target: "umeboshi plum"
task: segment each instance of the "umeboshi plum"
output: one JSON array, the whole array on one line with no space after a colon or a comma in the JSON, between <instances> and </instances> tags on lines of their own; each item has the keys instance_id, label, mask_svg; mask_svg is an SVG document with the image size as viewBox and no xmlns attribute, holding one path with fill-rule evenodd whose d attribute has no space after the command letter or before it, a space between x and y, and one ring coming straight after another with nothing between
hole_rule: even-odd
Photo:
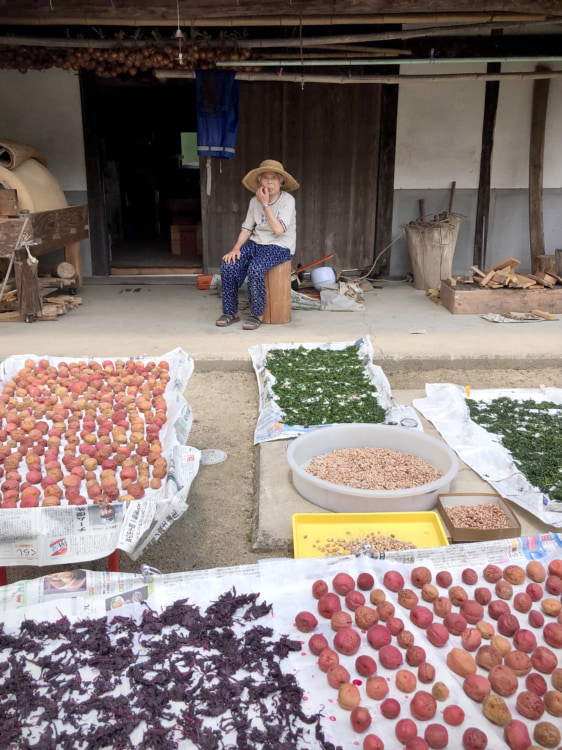
<instances>
[{"instance_id":1,"label":"umeboshi plum","mask_svg":"<svg viewBox=\"0 0 562 750\"><path fill-rule=\"evenodd\" d=\"M544 702L546 710L548 713L554 716L561 717L562 715L562 693L557 690L552 690L547 692L544 696Z\"/></svg>"},{"instance_id":2,"label":"umeboshi plum","mask_svg":"<svg viewBox=\"0 0 562 750\"><path fill-rule=\"evenodd\" d=\"M508 600L512 598L513 594L513 587L511 583L505 580L501 580L496 583L495 588L495 592L498 597L503 600Z\"/></svg>"},{"instance_id":3,"label":"umeboshi plum","mask_svg":"<svg viewBox=\"0 0 562 750\"><path fill-rule=\"evenodd\" d=\"M445 701L448 697L450 692L448 687L442 682L438 682L433 685L432 690L432 694L434 698L438 701Z\"/></svg>"},{"instance_id":4,"label":"umeboshi plum","mask_svg":"<svg viewBox=\"0 0 562 750\"><path fill-rule=\"evenodd\" d=\"M397 642L400 647L406 649L413 645L415 640L414 636L412 632L406 630L402 630L397 636Z\"/></svg>"},{"instance_id":5,"label":"umeboshi plum","mask_svg":"<svg viewBox=\"0 0 562 750\"><path fill-rule=\"evenodd\" d=\"M545 710L545 706L543 701L539 696L532 692L528 691L523 691L517 694L516 706L519 713L526 718L534 721L542 717Z\"/></svg>"},{"instance_id":6,"label":"umeboshi plum","mask_svg":"<svg viewBox=\"0 0 562 750\"><path fill-rule=\"evenodd\" d=\"M369 697L375 700L381 700L389 693L389 686L387 681L384 677L375 675L368 678L365 685L366 692Z\"/></svg>"},{"instance_id":7,"label":"umeboshi plum","mask_svg":"<svg viewBox=\"0 0 562 750\"><path fill-rule=\"evenodd\" d=\"M417 566L412 569L411 574L411 581L414 586L421 589L426 583L430 583L432 580L432 574L430 570L425 566Z\"/></svg>"},{"instance_id":8,"label":"umeboshi plum","mask_svg":"<svg viewBox=\"0 0 562 750\"><path fill-rule=\"evenodd\" d=\"M341 685L350 681L350 674L344 666L340 664L335 664L328 669L327 673L327 679L330 686L338 690Z\"/></svg>"},{"instance_id":9,"label":"umeboshi plum","mask_svg":"<svg viewBox=\"0 0 562 750\"><path fill-rule=\"evenodd\" d=\"M395 729L395 735L399 743L404 744L410 739L417 735L417 727L414 721L408 718L404 718L399 720L396 724Z\"/></svg>"},{"instance_id":10,"label":"umeboshi plum","mask_svg":"<svg viewBox=\"0 0 562 750\"><path fill-rule=\"evenodd\" d=\"M531 581L540 583L545 580L546 576L546 571L543 564L540 561L532 560L527 564L526 568L526 572L527 576Z\"/></svg>"},{"instance_id":11,"label":"umeboshi plum","mask_svg":"<svg viewBox=\"0 0 562 750\"><path fill-rule=\"evenodd\" d=\"M339 573L332 579L332 585L335 591L342 596L346 596L351 591L355 588L355 581L349 574L345 573Z\"/></svg>"},{"instance_id":12,"label":"umeboshi plum","mask_svg":"<svg viewBox=\"0 0 562 750\"><path fill-rule=\"evenodd\" d=\"M537 602L541 600L543 595L543 587L538 583L534 582L527 585L526 589L526 593L529 595L533 602Z\"/></svg>"},{"instance_id":13,"label":"umeboshi plum","mask_svg":"<svg viewBox=\"0 0 562 750\"><path fill-rule=\"evenodd\" d=\"M404 629L404 623L402 619L397 617L392 616L386 621L386 625L390 632L394 636L398 636Z\"/></svg>"},{"instance_id":14,"label":"umeboshi plum","mask_svg":"<svg viewBox=\"0 0 562 750\"><path fill-rule=\"evenodd\" d=\"M541 675L534 672L527 675L525 683L527 690L539 696L543 695L547 692L548 688L545 678Z\"/></svg>"},{"instance_id":15,"label":"umeboshi plum","mask_svg":"<svg viewBox=\"0 0 562 750\"><path fill-rule=\"evenodd\" d=\"M439 589L429 582L423 585L421 592L422 599L427 602L432 602L436 600L439 595Z\"/></svg>"},{"instance_id":16,"label":"umeboshi plum","mask_svg":"<svg viewBox=\"0 0 562 750\"><path fill-rule=\"evenodd\" d=\"M316 617L312 613L305 611L301 611L296 615L295 619L295 623L298 630L302 632L307 633L312 632L318 624Z\"/></svg>"},{"instance_id":17,"label":"umeboshi plum","mask_svg":"<svg viewBox=\"0 0 562 750\"><path fill-rule=\"evenodd\" d=\"M345 603L348 609L352 611L356 611L358 607L365 605L365 596L361 592L357 590L353 590L346 595L345 599Z\"/></svg>"},{"instance_id":18,"label":"umeboshi plum","mask_svg":"<svg viewBox=\"0 0 562 750\"><path fill-rule=\"evenodd\" d=\"M387 719L395 719L400 713L401 708L399 703L396 699L392 698L387 698L381 703L380 708L381 714Z\"/></svg>"},{"instance_id":19,"label":"umeboshi plum","mask_svg":"<svg viewBox=\"0 0 562 750\"><path fill-rule=\"evenodd\" d=\"M551 722L543 721L544 722L539 722L535 725L533 735L534 740L540 745L549 748L554 748L559 745L561 738L560 729Z\"/></svg>"},{"instance_id":20,"label":"umeboshi plum","mask_svg":"<svg viewBox=\"0 0 562 750\"><path fill-rule=\"evenodd\" d=\"M439 571L436 576L436 582L440 587L444 588L448 588L452 583L452 574L448 571Z\"/></svg>"},{"instance_id":21,"label":"umeboshi plum","mask_svg":"<svg viewBox=\"0 0 562 750\"><path fill-rule=\"evenodd\" d=\"M433 603L433 610L435 615L439 617L443 618L452 611L452 605L449 599L445 597L439 596Z\"/></svg>"},{"instance_id":22,"label":"umeboshi plum","mask_svg":"<svg viewBox=\"0 0 562 750\"><path fill-rule=\"evenodd\" d=\"M477 669L476 663L473 657L463 649L454 647L447 655L447 664L454 673L464 678L471 674L476 673Z\"/></svg>"},{"instance_id":23,"label":"umeboshi plum","mask_svg":"<svg viewBox=\"0 0 562 750\"><path fill-rule=\"evenodd\" d=\"M503 578L511 584L515 585L519 585L525 582L526 575L525 570L520 566L515 564L506 566L503 572Z\"/></svg>"},{"instance_id":24,"label":"umeboshi plum","mask_svg":"<svg viewBox=\"0 0 562 750\"><path fill-rule=\"evenodd\" d=\"M433 620L433 613L428 608L421 605L417 605L410 610L410 619L414 625L420 628L425 629L430 625Z\"/></svg>"},{"instance_id":25,"label":"umeboshi plum","mask_svg":"<svg viewBox=\"0 0 562 750\"><path fill-rule=\"evenodd\" d=\"M529 655L519 650L514 649L509 651L504 658L504 664L508 667L518 676L522 676L527 674L531 671L532 663Z\"/></svg>"},{"instance_id":26,"label":"umeboshi plum","mask_svg":"<svg viewBox=\"0 0 562 750\"><path fill-rule=\"evenodd\" d=\"M383 667L390 669L397 669L403 662L403 656L399 649L392 645L384 645L379 651L379 660Z\"/></svg>"},{"instance_id":27,"label":"umeboshi plum","mask_svg":"<svg viewBox=\"0 0 562 750\"><path fill-rule=\"evenodd\" d=\"M398 593L398 603L404 608L410 610L418 604L419 599L417 594L413 590L403 588Z\"/></svg>"},{"instance_id":28,"label":"umeboshi plum","mask_svg":"<svg viewBox=\"0 0 562 750\"><path fill-rule=\"evenodd\" d=\"M504 739L511 750L527 750L531 744L531 739L526 725L521 720L514 719L504 726Z\"/></svg>"},{"instance_id":29,"label":"umeboshi plum","mask_svg":"<svg viewBox=\"0 0 562 750\"><path fill-rule=\"evenodd\" d=\"M483 572L483 576L485 580L489 583L496 583L502 578L503 574L502 570L498 566L493 564L489 564L484 568Z\"/></svg>"},{"instance_id":30,"label":"umeboshi plum","mask_svg":"<svg viewBox=\"0 0 562 750\"><path fill-rule=\"evenodd\" d=\"M355 610L354 617L356 625L363 630L367 630L374 625L378 623L379 617L375 609L367 606L360 606Z\"/></svg>"},{"instance_id":31,"label":"umeboshi plum","mask_svg":"<svg viewBox=\"0 0 562 750\"><path fill-rule=\"evenodd\" d=\"M531 662L533 667L539 672L546 674L550 674L555 670L558 665L558 659L555 653L548 648L540 645L533 653L531 656Z\"/></svg>"},{"instance_id":32,"label":"umeboshi plum","mask_svg":"<svg viewBox=\"0 0 562 750\"><path fill-rule=\"evenodd\" d=\"M465 713L463 709L459 706L455 705L449 705L444 708L443 714L443 720L448 724L452 726L460 726L463 722L465 718Z\"/></svg>"},{"instance_id":33,"label":"umeboshi plum","mask_svg":"<svg viewBox=\"0 0 562 750\"><path fill-rule=\"evenodd\" d=\"M545 620L544 615L540 611L536 610L530 610L528 617L528 622L531 627L535 628L539 628L543 627Z\"/></svg>"},{"instance_id":34,"label":"umeboshi plum","mask_svg":"<svg viewBox=\"0 0 562 750\"><path fill-rule=\"evenodd\" d=\"M363 750L384 750L384 744L378 736L373 734L369 734L364 738L363 745Z\"/></svg>"},{"instance_id":35,"label":"umeboshi plum","mask_svg":"<svg viewBox=\"0 0 562 750\"><path fill-rule=\"evenodd\" d=\"M390 632L385 625L375 624L367 631L367 639L370 645L377 650L391 643L392 637Z\"/></svg>"},{"instance_id":36,"label":"umeboshi plum","mask_svg":"<svg viewBox=\"0 0 562 750\"><path fill-rule=\"evenodd\" d=\"M381 602L386 600L386 596L385 592L381 589L373 589L369 595L370 603L376 606Z\"/></svg>"},{"instance_id":37,"label":"umeboshi plum","mask_svg":"<svg viewBox=\"0 0 562 750\"><path fill-rule=\"evenodd\" d=\"M365 591L369 591L373 588L374 584L374 577L370 573L362 572L357 578L357 586L360 590Z\"/></svg>"},{"instance_id":38,"label":"umeboshi plum","mask_svg":"<svg viewBox=\"0 0 562 750\"><path fill-rule=\"evenodd\" d=\"M433 750L441 750L447 746L449 742L448 731L443 725L435 723L427 726L424 733L424 738L428 745Z\"/></svg>"},{"instance_id":39,"label":"umeboshi plum","mask_svg":"<svg viewBox=\"0 0 562 750\"><path fill-rule=\"evenodd\" d=\"M352 626L352 619L349 613L342 610L340 610L333 613L330 621L332 630L337 632L343 628L348 628Z\"/></svg>"},{"instance_id":40,"label":"umeboshi plum","mask_svg":"<svg viewBox=\"0 0 562 750\"><path fill-rule=\"evenodd\" d=\"M473 568L467 568L462 571L461 577L464 584L469 585L474 585L478 580L478 574Z\"/></svg>"},{"instance_id":41,"label":"umeboshi plum","mask_svg":"<svg viewBox=\"0 0 562 750\"><path fill-rule=\"evenodd\" d=\"M352 727L355 732L362 733L368 729L372 722L372 718L368 709L362 706L356 706L351 712L350 719Z\"/></svg>"},{"instance_id":42,"label":"umeboshi plum","mask_svg":"<svg viewBox=\"0 0 562 750\"><path fill-rule=\"evenodd\" d=\"M443 621L443 625L444 625L450 634L454 635L461 635L466 629L468 625L467 621L464 616L459 613L454 613L452 612L446 616Z\"/></svg>"},{"instance_id":43,"label":"umeboshi plum","mask_svg":"<svg viewBox=\"0 0 562 750\"><path fill-rule=\"evenodd\" d=\"M508 722L512 720L512 715L507 705L502 697L492 694L485 697L483 701L483 714L493 723L500 726L505 726Z\"/></svg>"},{"instance_id":44,"label":"umeboshi plum","mask_svg":"<svg viewBox=\"0 0 562 750\"><path fill-rule=\"evenodd\" d=\"M466 591L463 587L457 585L449 588L449 598L454 606L461 606L462 602L468 599L468 595Z\"/></svg>"},{"instance_id":45,"label":"umeboshi plum","mask_svg":"<svg viewBox=\"0 0 562 750\"><path fill-rule=\"evenodd\" d=\"M391 591L396 593L404 587L404 579L402 575L397 571L387 571L384 575L383 579L383 583L385 587Z\"/></svg>"},{"instance_id":46,"label":"umeboshi plum","mask_svg":"<svg viewBox=\"0 0 562 750\"><path fill-rule=\"evenodd\" d=\"M328 648L323 649L319 655L318 662L318 666L322 671L327 672L330 667L334 665L339 663L339 657L337 652L328 647Z\"/></svg>"},{"instance_id":47,"label":"umeboshi plum","mask_svg":"<svg viewBox=\"0 0 562 750\"><path fill-rule=\"evenodd\" d=\"M367 655L361 655L356 658L355 665L356 671L362 676L366 677L370 677L374 675L377 670L377 666L375 660L371 657Z\"/></svg>"},{"instance_id":48,"label":"umeboshi plum","mask_svg":"<svg viewBox=\"0 0 562 750\"><path fill-rule=\"evenodd\" d=\"M504 697L508 697L514 694L518 688L518 682L517 677L513 671L506 665L497 665L490 670L488 680L489 678L493 690L500 695Z\"/></svg>"},{"instance_id":49,"label":"umeboshi plum","mask_svg":"<svg viewBox=\"0 0 562 750\"><path fill-rule=\"evenodd\" d=\"M490 590L486 587L479 587L474 590L474 596L476 601L480 604L484 606L488 605L491 600L491 594Z\"/></svg>"},{"instance_id":50,"label":"umeboshi plum","mask_svg":"<svg viewBox=\"0 0 562 750\"><path fill-rule=\"evenodd\" d=\"M482 641L482 637L480 633L477 628L467 628L461 635L462 644L465 650L469 651L473 651L477 650L480 646Z\"/></svg>"},{"instance_id":51,"label":"umeboshi plum","mask_svg":"<svg viewBox=\"0 0 562 750\"><path fill-rule=\"evenodd\" d=\"M405 657L406 661L409 665L414 667L418 666L426 660L426 653L422 646L412 645L406 651Z\"/></svg>"},{"instance_id":52,"label":"umeboshi plum","mask_svg":"<svg viewBox=\"0 0 562 750\"><path fill-rule=\"evenodd\" d=\"M417 680L415 675L409 670L401 669L397 671L395 678L396 687L401 691L407 693L414 692L417 686Z\"/></svg>"},{"instance_id":53,"label":"umeboshi plum","mask_svg":"<svg viewBox=\"0 0 562 750\"><path fill-rule=\"evenodd\" d=\"M513 606L515 610L519 612L524 613L528 612L531 608L533 603L531 597L525 592L520 592L515 595L513 602Z\"/></svg>"},{"instance_id":54,"label":"umeboshi plum","mask_svg":"<svg viewBox=\"0 0 562 750\"><path fill-rule=\"evenodd\" d=\"M481 730L474 727L470 727L465 730L462 737L462 747L466 750L484 750L487 746L487 735Z\"/></svg>"},{"instance_id":55,"label":"umeboshi plum","mask_svg":"<svg viewBox=\"0 0 562 750\"><path fill-rule=\"evenodd\" d=\"M318 610L320 615L329 620L335 612L342 610L340 598L335 594L330 592L322 596L318 601Z\"/></svg>"},{"instance_id":56,"label":"umeboshi plum","mask_svg":"<svg viewBox=\"0 0 562 750\"><path fill-rule=\"evenodd\" d=\"M329 644L325 636L321 633L317 633L312 635L308 643L309 649L313 655L319 656L322 651L329 646Z\"/></svg>"},{"instance_id":57,"label":"umeboshi plum","mask_svg":"<svg viewBox=\"0 0 562 750\"><path fill-rule=\"evenodd\" d=\"M420 690L415 693L410 703L410 710L415 719L422 720L428 720L434 718L437 708L437 704L435 699L432 694L426 691Z\"/></svg>"},{"instance_id":58,"label":"umeboshi plum","mask_svg":"<svg viewBox=\"0 0 562 750\"><path fill-rule=\"evenodd\" d=\"M323 580L316 580L312 585L312 591L313 597L317 599L321 599L324 595L328 593L329 589L328 584Z\"/></svg>"},{"instance_id":59,"label":"umeboshi plum","mask_svg":"<svg viewBox=\"0 0 562 750\"><path fill-rule=\"evenodd\" d=\"M428 662L424 662L418 666L418 677L419 681L425 684L428 684L434 681L436 672L434 667Z\"/></svg>"},{"instance_id":60,"label":"umeboshi plum","mask_svg":"<svg viewBox=\"0 0 562 750\"><path fill-rule=\"evenodd\" d=\"M361 644L361 638L359 633L351 627L347 627L338 631L334 637L334 648L340 653L346 655L354 655L358 650Z\"/></svg>"},{"instance_id":61,"label":"umeboshi plum","mask_svg":"<svg viewBox=\"0 0 562 750\"><path fill-rule=\"evenodd\" d=\"M537 641L535 636L529 629L518 629L513 636L513 644L516 649L530 654L537 646Z\"/></svg>"},{"instance_id":62,"label":"umeboshi plum","mask_svg":"<svg viewBox=\"0 0 562 750\"><path fill-rule=\"evenodd\" d=\"M443 624L439 623L433 623L426 629L426 636L433 645L437 647L443 647L449 639L449 632Z\"/></svg>"},{"instance_id":63,"label":"umeboshi plum","mask_svg":"<svg viewBox=\"0 0 562 750\"><path fill-rule=\"evenodd\" d=\"M351 711L359 705L361 700L361 696L359 690L355 684L347 682L341 685L338 690L338 702L341 708Z\"/></svg>"},{"instance_id":64,"label":"umeboshi plum","mask_svg":"<svg viewBox=\"0 0 562 750\"><path fill-rule=\"evenodd\" d=\"M543 636L546 643L553 648L562 648L562 624L558 623L548 623L543 629Z\"/></svg>"},{"instance_id":65,"label":"umeboshi plum","mask_svg":"<svg viewBox=\"0 0 562 750\"><path fill-rule=\"evenodd\" d=\"M466 677L463 683L464 692L474 701L481 703L487 695L489 695L491 691L491 685L489 680L484 676L477 674L471 674Z\"/></svg>"}]
</instances>

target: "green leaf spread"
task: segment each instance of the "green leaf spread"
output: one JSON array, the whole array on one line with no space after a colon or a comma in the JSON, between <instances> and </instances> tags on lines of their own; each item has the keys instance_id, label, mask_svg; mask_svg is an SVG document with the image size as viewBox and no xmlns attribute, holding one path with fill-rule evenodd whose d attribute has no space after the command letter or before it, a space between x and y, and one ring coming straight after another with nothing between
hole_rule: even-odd
<instances>
[{"instance_id":1,"label":"green leaf spread","mask_svg":"<svg viewBox=\"0 0 562 750\"><path fill-rule=\"evenodd\" d=\"M283 413L285 425L306 426L345 423L382 423L385 418L385 411L378 403L376 389L367 376L356 345L352 345L341 350L307 349L300 347L293 349L276 349L269 352L266 359L266 366L275 379L274 398Z\"/></svg>"},{"instance_id":2,"label":"green leaf spread","mask_svg":"<svg viewBox=\"0 0 562 750\"><path fill-rule=\"evenodd\" d=\"M533 400L516 401L506 397L500 397L488 403L466 399L471 419L477 424L499 437L501 443L511 454L514 462L530 483L548 495L557 502L562 502L562 406L551 402L537 402Z\"/></svg>"}]
</instances>

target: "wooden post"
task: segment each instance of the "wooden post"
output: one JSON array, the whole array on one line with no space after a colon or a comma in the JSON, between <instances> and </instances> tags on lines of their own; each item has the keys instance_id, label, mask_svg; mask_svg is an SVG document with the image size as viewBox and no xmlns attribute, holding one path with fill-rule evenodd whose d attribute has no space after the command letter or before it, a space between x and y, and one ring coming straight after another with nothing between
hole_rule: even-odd
<instances>
[{"instance_id":1,"label":"wooden post","mask_svg":"<svg viewBox=\"0 0 562 750\"><path fill-rule=\"evenodd\" d=\"M291 321L291 261L277 265L265 274L266 296L266 302L263 317L263 323L274 324L283 324Z\"/></svg>"},{"instance_id":2,"label":"wooden post","mask_svg":"<svg viewBox=\"0 0 562 750\"><path fill-rule=\"evenodd\" d=\"M65 262L72 265L78 278L78 287L81 287L83 280L81 268L80 249L80 242L68 244L65 247Z\"/></svg>"},{"instance_id":3,"label":"wooden post","mask_svg":"<svg viewBox=\"0 0 562 750\"><path fill-rule=\"evenodd\" d=\"M529 220L531 263L532 272L536 271L536 262L537 256L545 254L543 217L543 177L545 132L548 100L550 83L549 79L534 81L533 93L529 164Z\"/></svg>"},{"instance_id":4,"label":"wooden post","mask_svg":"<svg viewBox=\"0 0 562 750\"><path fill-rule=\"evenodd\" d=\"M392 240L392 224L395 168L398 100L398 85L382 85L381 90L381 104L378 165L378 183L376 201L375 245L373 259L377 257ZM376 276L387 277L390 272L391 248L381 256L374 271ZM388 66L384 70L394 71L396 66Z\"/></svg>"},{"instance_id":5,"label":"wooden post","mask_svg":"<svg viewBox=\"0 0 562 750\"><path fill-rule=\"evenodd\" d=\"M557 275L561 277L562 277L562 249L555 249L555 270Z\"/></svg>"},{"instance_id":6,"label":"wooden post","mask_svg":"<svg viewBox=\"0 0 562 750\"><path fill-rule=\"evenodd\" d=\"M484 268L485 263L489 222L491 171L494 141L494 136L500 83L496 81L489 81L486 83L482 137L480 167L476 218L475 223L475 237L473 257L473 264ZM487 73L501 73L501 63L489 63L487 67Z\"/></svg>"},{"instance_id":7,"label":"wooden post","mask_svg":"<svg viewBox=\"0 0 562 750\"><path fill-rule=\"evenodd\" d=\"M535 272L541 272L549 274L556 274L555 259L555 255L553 254L551 255L540 255L536 257L536 263Z\"/></svg>"},{"instance_id":8,"label":"wooden post","mask_svg":"<svg viewBox=\"0 0 562 750\"><path fill-rule=\"evenodd\" d=\"M19 313L31 319L35 315L41 315L42 311L42 304L38 286L38 281L37 262L29 264L26 247L15 249L15 259L14 270L19 303Z\"/></svg>"}]
</instances>

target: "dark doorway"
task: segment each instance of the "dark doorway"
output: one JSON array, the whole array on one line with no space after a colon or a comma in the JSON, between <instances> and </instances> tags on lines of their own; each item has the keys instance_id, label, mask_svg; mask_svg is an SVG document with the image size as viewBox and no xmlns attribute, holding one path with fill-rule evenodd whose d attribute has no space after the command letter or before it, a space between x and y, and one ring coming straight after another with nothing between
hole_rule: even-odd
<instances>
[{"instance_id":1,"label":"dark doorway","mask_svg":"<svg viewBox=\"0 0 562 750\"><path fill-rule=\"evenodd\" d=\"M105 263L98 263L98 268L105 266L110 275L169 274L201 273L201 211L199 163L196 154L196 116L195 85L192 81L177 83L106 81L96 79L94 85L95 112L100 184L97 197L103 204L100 214L104 217L106 236L102 247L92 247L93 255L106 254Z\"/></svg>"}]
</instances>

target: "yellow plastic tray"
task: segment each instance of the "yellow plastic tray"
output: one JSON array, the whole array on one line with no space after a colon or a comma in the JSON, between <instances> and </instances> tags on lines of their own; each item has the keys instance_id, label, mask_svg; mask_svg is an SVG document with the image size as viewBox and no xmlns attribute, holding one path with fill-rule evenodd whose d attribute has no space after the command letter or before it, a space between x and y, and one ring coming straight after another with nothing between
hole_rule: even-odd
<instances>
[{"instance_id":1,"label":"yellow plastic tray","mask_svg":"<svg viewBox=\"0 0 562 750\"><path fill-rule=\"evenodd\" d=\"M292 520L294 551L294 558L316 558L325 557L325 553L318 548L324 546L328 539L363 538L369 533L378 532L385 536L393 534L398 539L411 542L419 548L426 548L448 546L448 539L438 514L432 511L422 512L373 513L323 513L293 514Z\"/></svg>"}]
</instances>

